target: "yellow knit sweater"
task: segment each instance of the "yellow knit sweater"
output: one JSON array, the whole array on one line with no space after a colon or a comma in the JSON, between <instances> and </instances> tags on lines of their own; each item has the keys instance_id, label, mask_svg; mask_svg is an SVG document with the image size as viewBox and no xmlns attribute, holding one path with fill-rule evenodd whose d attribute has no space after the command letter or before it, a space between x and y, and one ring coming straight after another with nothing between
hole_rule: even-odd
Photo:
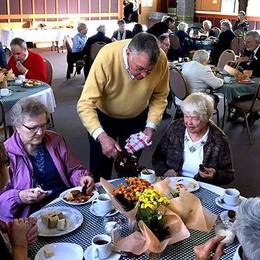
<instances>
[{"instance_id":1,"label":"yellow knit sweater","mask_svg":"<svg viewBox=\"0 0 260 260\"><path fill-rule=\"evenodd\" d=\"M104 46L98 54L92 66L87 79L85 83L83 91L77 105L77 111L84 125L91 134L99 127L101 127L96 111L96 108L111 117L120 119L137 117L141 113L149 106L149 109L147 121L151 122L157 125L160 121L164 110L167 104L167 97L169 90L169 82L167 59L164 53L161 51L158 61L150 75L141 80L131 80L124 66L123 55L123 48L129 43L129 39L112 43Z\"/></svg>"}]
</instances>

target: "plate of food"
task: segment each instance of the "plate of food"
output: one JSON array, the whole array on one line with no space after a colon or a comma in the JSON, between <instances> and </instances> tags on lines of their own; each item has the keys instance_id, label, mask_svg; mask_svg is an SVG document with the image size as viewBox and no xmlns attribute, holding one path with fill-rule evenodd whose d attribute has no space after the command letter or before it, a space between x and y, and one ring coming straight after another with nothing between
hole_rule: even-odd
<instances>
[{"instance_id":1,"label":"plate of food","mask_svg":"<svg viewBox=\"0 0 260 260\"><path fill-rule=\"evenodd\" d=\"M27 88L33 88L38 87L42 85L42 82L38 80L28 79L27 79L23 82L22 87Z\"/></svg>"},{"instance_id":2,"label":"plate of food","mask_svg":"<svg viewBox=\"0 0 260 260\"><path fill-rule=\"evenodd\" d=\"M52 243L50 244L44 245L37 253L34 259L35 260L44 260L48 259L53 260L61 260L59 259L66 260L72 260L70 259L77 260L82 260L83 258L83 249L81 246L74 243Z\"/></svg>"},{"instance_id":3,"label":"plate of food","mask_svg":"<svg viewBox=\"0 0 260 260\"><path fill-rule=\"evenodd\" d=\"M37 219L38 235L45 237L54 237L63 235L71 232L80 227L83 221L83 215L77 210L73 208L67 207L58 206L56 207L50 207L44 208L32 214L31 217L35 217Z\"/></svg>"},{"instance_id":4,"label":"plate of food","mask_svg":"<svg viewBox=\"0 0 260 260\"><path fill-rule=\"evenodd\" d=\"M87 194L84 190L82 186L78 186L67 190L61 193L59 197L66 203L72 205L83 205L92 202L99 194L98 192L94 190L89 194Z\"/></svg>"},{"instance_id":5,"label":"plate of food","mask_svg":"<svg viewBox=\"0 0 260 260\"><path fill-rule=\"evenodd\" d=\"M169 188L173 191L180 190L182 188L189 192L193 192L199 189L200 187L199 183L195 180L193 178L185 177L170 177L170 179Z\"/></svg>"}]
</instances>

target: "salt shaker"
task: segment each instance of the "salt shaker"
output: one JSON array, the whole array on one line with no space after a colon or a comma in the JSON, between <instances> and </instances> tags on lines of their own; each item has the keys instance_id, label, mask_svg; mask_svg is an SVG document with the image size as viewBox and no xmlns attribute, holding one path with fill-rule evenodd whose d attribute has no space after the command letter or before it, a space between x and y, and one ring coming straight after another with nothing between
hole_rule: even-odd
<instances>
[{"instance_id":1,"label":"salt shaker","mask_svg":"<svg viewBox=\"0 0 260 260\"><path fill-rule=\"evenodd\" d=\"M111 236L113 244L114 243L116 243L119 239L120 241L121 236L120 235L120 226L117 222L113 221L110 221L105 224L105 233Z\"/></svg>"}]
</instances>

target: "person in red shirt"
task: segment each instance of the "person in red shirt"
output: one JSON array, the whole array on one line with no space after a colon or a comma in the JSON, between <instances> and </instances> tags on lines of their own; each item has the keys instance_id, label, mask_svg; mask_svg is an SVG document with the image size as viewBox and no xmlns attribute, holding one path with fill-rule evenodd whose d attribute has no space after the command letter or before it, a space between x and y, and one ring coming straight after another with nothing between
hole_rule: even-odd
<instances>
[{"instance_id":1,"label":"person in red shirt","mask_svg":"<svg viewBox=\"0 0 260 260\"><path fill-rule=\"evenodd\" d=\"M41 56L28 50L27 47L26 43L23 39L19 38L15 38L10 42L12 56L11 56L9 61L7 65L7 69L12 69L14 74L17 76L20 75L25 75L26 78L31 79L39 80L45 82L47 82L47 75L45 62Z\"/></svg>"}]
</instances>

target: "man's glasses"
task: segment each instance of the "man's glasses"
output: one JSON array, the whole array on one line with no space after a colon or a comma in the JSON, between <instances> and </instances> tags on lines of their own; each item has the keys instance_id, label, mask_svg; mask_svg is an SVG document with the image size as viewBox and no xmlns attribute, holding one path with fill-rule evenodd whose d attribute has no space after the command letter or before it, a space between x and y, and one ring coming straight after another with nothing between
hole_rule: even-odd
<instances>
[{"instance_id":1,"label":"man's glasses","mask_svg":"<svg viewBox=\"0 0 260 260\"><path fill-rule=\"evenodd\" d=\"M23 125L26 129L33 133L35 133L39 131L39 129L44 130L47 128L47 124L49 123L45 123L45 124L39 126L35 126L31 127L27 126L24 124Z\"/></svg>"}]
</instances>

